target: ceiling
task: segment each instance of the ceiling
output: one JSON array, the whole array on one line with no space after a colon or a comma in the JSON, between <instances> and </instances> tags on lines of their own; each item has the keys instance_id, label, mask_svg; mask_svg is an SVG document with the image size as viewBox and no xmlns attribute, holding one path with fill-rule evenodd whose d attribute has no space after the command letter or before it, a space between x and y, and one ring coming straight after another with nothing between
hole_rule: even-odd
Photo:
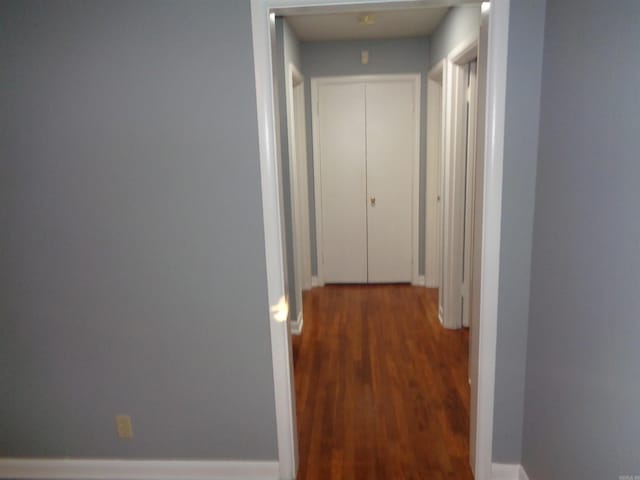
<instances>
[{"instance_id":1,"label":"ceiling","mask_svg":"<svg viewBox=\"0 0 640 480\"><path fill-rule=\"evenodd\" d=\"M389 10L373 12L352 12L306 15L297 15L287 16L287 20L300 41L320 41L370 39L381 39L423 36L430 35L437 26L449 8L445 7L426 7L401 10ZM373 15L374 24L363 24L359 20L367 14Z\"/></svg>"}]
</instances>

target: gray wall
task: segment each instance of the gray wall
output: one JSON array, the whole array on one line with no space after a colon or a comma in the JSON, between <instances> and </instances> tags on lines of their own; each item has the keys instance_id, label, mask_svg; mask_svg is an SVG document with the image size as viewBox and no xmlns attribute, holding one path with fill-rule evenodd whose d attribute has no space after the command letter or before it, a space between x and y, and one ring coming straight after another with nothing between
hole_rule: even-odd
<instances>
[{"instance_id":1,"label":"gray wall","mask_svg":"<svg viewBox=\"0 0 640 480\"><path fill-rule=\"evenodd\" d=\"M293 212L291 199L290 157L288 138L288 130L286 94L286 78L290 64L294 64L299 71L301 70L300 44L285 18L276 17L276 45L274 55L274 84L277 90L278 130L280 149L280 162L282 186L281 190L283 207L287 277L286 286L289 304L289 314L290 320L296 320L298 311L302 307L298 303L296 294L295 275L293 217Z\"/></svg>"},{"instance_id":2,"label":"gray wall","mask_svg":"<svg viewBox=\"0 0 640 480\"><path fill-rule=\"evenodd\" d=\"M162 1L108 2L100 1L3 1L0 5L0 221L0 456L276 459L277 455L273 383L269 336L250 8L250 1ZM133 415L135 439L117 441L113 415L124 412Z\"/></svg>"},{"instance_id":3,"label":"gray wall","mask_svg":"<svg viewBox=\"0 0 640 480\"><path fill-rule=\"evenodd\" d=\"M467 41L471 40L478 34L481 18L481 14L480 5L465 5L456 7L450 9L430 37L429 54L429 64L430 68L434 66L444 58L453 49Z\"/></svg>"},{"instance_id":4,"label":"gray wall","mask_svg":"<svg viewBox=\"0 0 640 480\"><path fill-rule=\"evenodd\" d=\"M595 0L547 0L546 26L534 234L530 317L527 362L523 460L531 480L616 479L621 475L640 475L640 349L637 344L640 338L640 223L638 219L640 164L639 123L640 99L637 88L640 83L640 1L620 0L613 4Z\"/></svg>"},{"instance_id":5,"label":"gray wall","mask_svg":"<svg viewBox=\"0 0 640 480\"><path fill-rule=\"evenodd\" d=\"M420 230L419 273L424 274L424 242L426 147L426 79L429 63L429 41L427 37L391 40L346 41L324 42L302 42L302 59L306 85L305 90L309 169L309 192L314 192L313 171L313 149L311 121L312 117L310 82L311 77L348 75L422 73L421 94L421 108L420 175ZM315 215L315 205L314 196L310 195L312 273L317 274ZM369 65L363 65L360 61L361 50L369 50Z\"/></svg>"},{"instance_id":6,"label":"gray wall","mask_svg":"<svg viewBox=\"0 0 640 480\"><path fill-rule=\"evenodd\" d=\"M544 37L545 0L512 0L510 8L509 42L507 78L502 211L496 371L493 460L502 463L521 463L522 423L524 403L524 386L530 282L532 237L534 210L540 103L542 56Z\"/></svg>"}]
</instances>

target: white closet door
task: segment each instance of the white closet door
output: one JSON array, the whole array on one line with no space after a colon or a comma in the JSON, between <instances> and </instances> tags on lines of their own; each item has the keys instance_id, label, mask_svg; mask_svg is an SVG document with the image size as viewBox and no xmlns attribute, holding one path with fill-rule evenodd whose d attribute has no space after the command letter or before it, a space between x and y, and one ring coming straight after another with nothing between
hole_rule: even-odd
<instances>
[{"instance_id":1,"label":"white closet door","mask_svg":"<svg viewBox=\"0 0 640 480\"><path fill-rule=\"evenodd\" d=\"M391 81L366 83L366 124L368 207L368 283L410 282L412 278L412 219L413 151L415 143L414 108L414 83L410 81Z\"/></svg>"},{"instance_id":2,"label":"white closet door","mask_svg":"<svg viewBox=\"0 0 640 480\"><path fill-rule=\"evenodd\" d=\"M322 256L324 281L328 283L367 283L367 219L366 204L365 97L365 84L321 84L318 91L318 113L322 214L322 239L323 247Z\"/></svg>"}]
</instances>

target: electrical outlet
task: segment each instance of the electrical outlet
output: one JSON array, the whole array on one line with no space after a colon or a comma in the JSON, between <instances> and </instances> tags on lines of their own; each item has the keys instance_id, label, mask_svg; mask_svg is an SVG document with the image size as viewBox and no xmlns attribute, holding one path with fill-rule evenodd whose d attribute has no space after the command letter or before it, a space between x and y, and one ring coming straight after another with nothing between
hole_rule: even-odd
<instances>
[{"instance_id":1,"label":"electrical outlet","mask_svg":"<svg viewBox=\"0 0 640 480\"><path fill-rule=\"evenodd\" d=\"M116 430L117 434L120 439L129 439L133 438L133 432L132 425L131 416L127 415L116 415L115 418L116 426Z\"/></svg>"}]
</instances>

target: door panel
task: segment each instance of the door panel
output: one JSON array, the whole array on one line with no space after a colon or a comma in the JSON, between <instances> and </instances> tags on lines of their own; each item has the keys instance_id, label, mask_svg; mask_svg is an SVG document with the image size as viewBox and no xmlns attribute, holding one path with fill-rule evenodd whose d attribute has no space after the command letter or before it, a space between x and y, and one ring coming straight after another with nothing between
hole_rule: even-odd
<instances>
[{"instance_id":1,"label":"door panel","mask_svg":"<svg viewBox=\"0 0 640 480\"><path fill-rule=\"evenodd\" d=\"M471 320L470 306L471 302L473 256L473 244L475 240L473 236L474 212L474 200L476 152L477 118L477 59L468 64L467 68L468 78L468 93L467 136L464 207L464 228L463 251L463 271L462 276L463 288L462 323L464 327L469 327Z\"/></svg>"},{"instance_id":2,"label":"door panel","mask_svg":"<svg viewBox=\"0 0 640 480\"><path fill-rule=\"evenodd\" d=\"M322 84L318 90L318 107L319 143L322 213L322 235L323 249L322 256L324 281L328 283L367 283L367 221L366 202L365 84Z\"/></svg>"},{"instance_id":3,"label":"door panel","mask_svg":"<svg viewBox=\"0 0 640 480\"><path fill-rule=\"evenodd\" d=\"M368 216L368 282L373 283L400 282L410 282L412 277L412 233L413 159L415 142L414 109L415 104L414 91L414 83L410 81L369 82L366 86L366 123Z\"/></svg>"}]
</instances>

